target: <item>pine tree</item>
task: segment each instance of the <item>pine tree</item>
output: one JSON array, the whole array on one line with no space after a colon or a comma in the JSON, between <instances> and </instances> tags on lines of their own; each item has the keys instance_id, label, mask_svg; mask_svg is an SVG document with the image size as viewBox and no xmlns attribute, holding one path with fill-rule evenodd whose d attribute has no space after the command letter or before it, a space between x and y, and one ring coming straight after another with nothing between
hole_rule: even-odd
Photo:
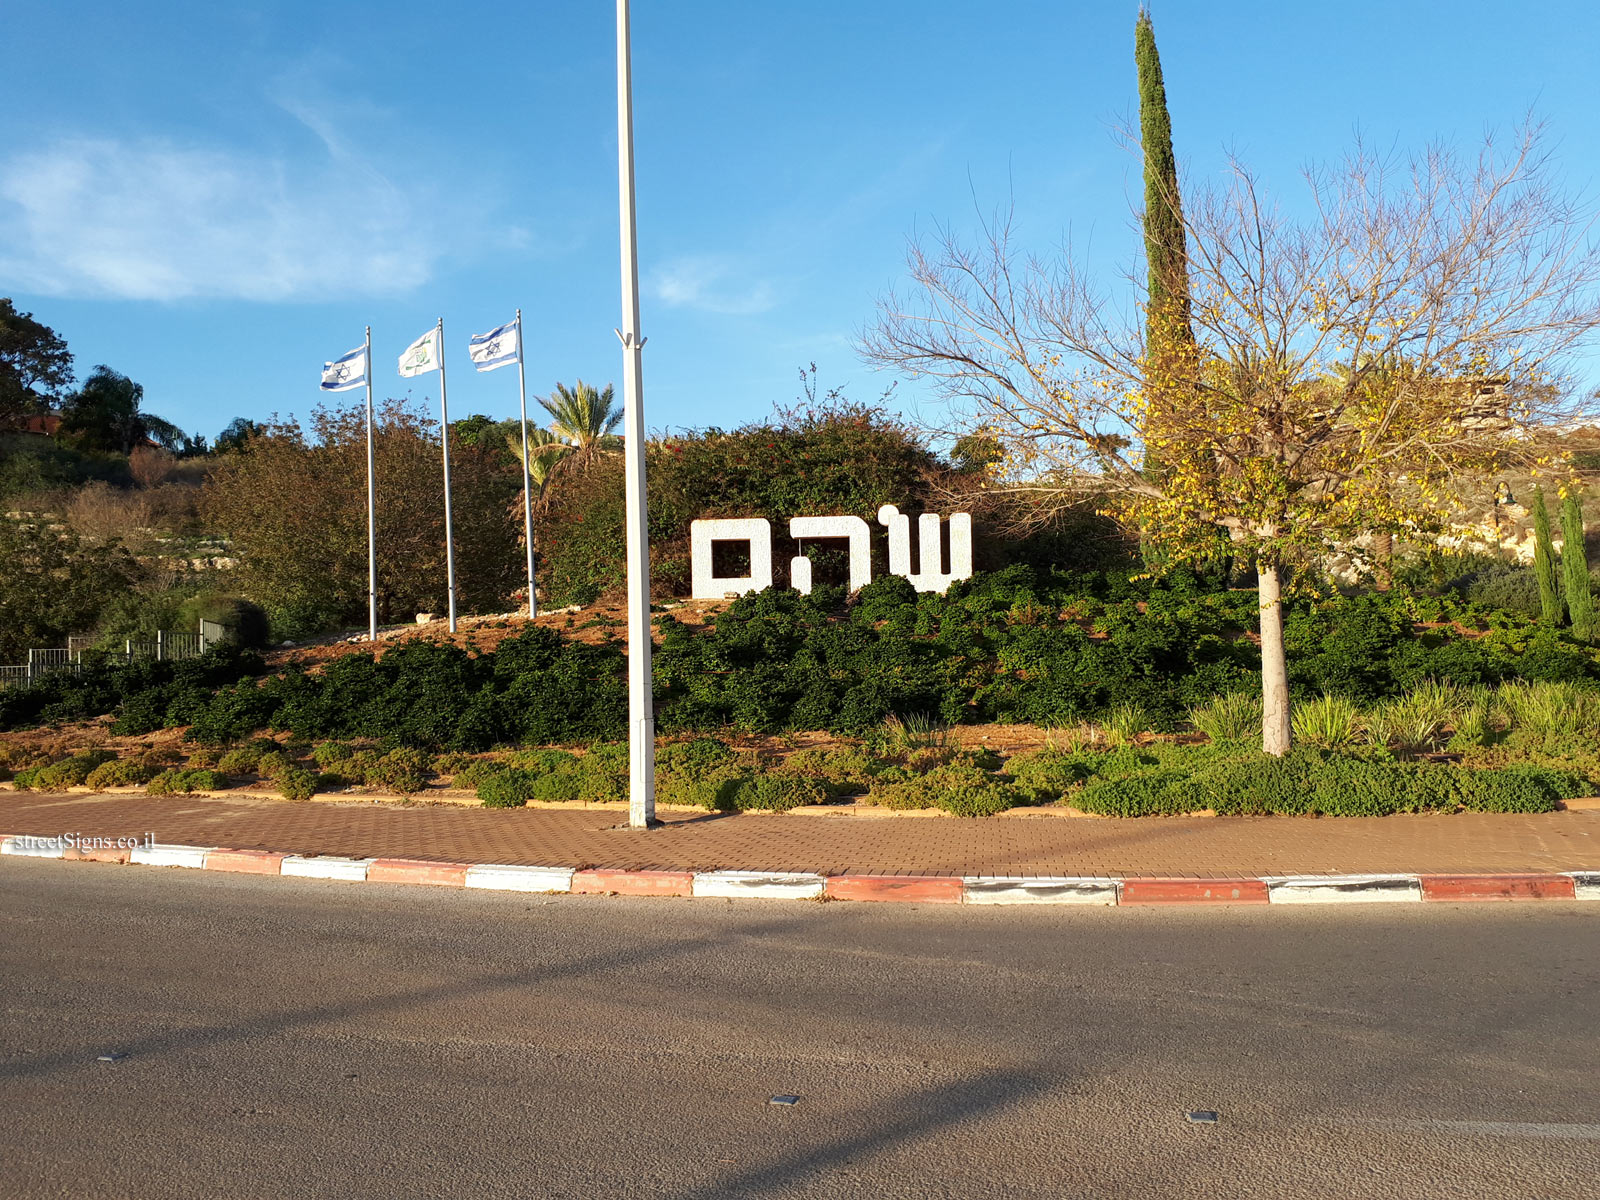
<instances>
[{"instance_id":1,"label":"pine tree","mask_svg":"<svg viewBox=\"0 0 1600 1200\"><path fill-rule=\"evenodd\" d=\"M1559 626L1564 615L1564 605L1561 594L1556 555L1553 545L1550 521L1543 489L1535 489L1533 509L1535 541L1534 566L1539 588L1542 619L1552 627Z\"/></svg>"},{"instance_id":2,"label":"pine tree","mask_svg":"<svg viewBox=\"0 0 1600 1200\"><path fill-rule=\"evenodd\" d=\"M1566 602L1573 635L1584 642L1593 640L1595 632L1595 608L1591 590L1584 538L1584 525L1580 500L1576 488L1568 488L1564 495L1561 516L1564 543L1561 556Z\"/></svg>"}]
</instances>

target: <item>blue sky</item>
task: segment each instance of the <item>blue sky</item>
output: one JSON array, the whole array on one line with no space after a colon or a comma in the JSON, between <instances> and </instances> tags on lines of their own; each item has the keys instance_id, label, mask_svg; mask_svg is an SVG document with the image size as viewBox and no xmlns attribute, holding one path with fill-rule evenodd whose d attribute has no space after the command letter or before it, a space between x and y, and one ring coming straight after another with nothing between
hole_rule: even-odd
<instances>
[{"instance_id":1,"label":"blue sky","mask_svg":"<svg viewBox=\"0 0 1600 1200\"><path fill-rule=\"evenodd\" d=\"M437 399L431 377L402 382L392 368L401 349L444 316L453 413L515 414L515 373L466 370L465 339L525 310L531 392L556 382L620 380L613 3L608 0L473 6L397 3L170 4L1 3L7 46L7 135L0 149L0 290L68 338L81 376L103 361L145 384L148 408L211 437L232 417L309 411L322 362L357 344L371 322L380 391ZM1049 2L634 0L635 101L647 423L653 428L742 424L796 398L798 367L815 360L822 384L871 400L891 381L860 363L850 346L879 294L902 279L906 237L939 222L972 229L979 213L1013 201L1024 242L1046 252L1069 236L1110 278L1135 259L1138 165L1110 132L1135 106L1133 0ZM1575 0L1292 4L1231 0L1156 0L1153 7L1181 162L1203 176L1233 149L1292 196L1301 165L1337 155L1356 133L1405 148L1437 136L1465 145L1532 110L1548 121L1571 184L1594 195L1600 151L1594 68L1600 61L1600 6Z\"/></svg>"}]
</instances>

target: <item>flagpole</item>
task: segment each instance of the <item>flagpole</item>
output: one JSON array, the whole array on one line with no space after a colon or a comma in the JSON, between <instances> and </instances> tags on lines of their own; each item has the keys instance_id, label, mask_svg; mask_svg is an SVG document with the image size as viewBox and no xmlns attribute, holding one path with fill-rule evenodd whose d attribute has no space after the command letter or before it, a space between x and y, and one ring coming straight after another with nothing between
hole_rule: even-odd
<instances>
[{"instance_id":1,"label":"flagpole","mask_svg":"<svg viewBox=\"0 0 1600 1200\"><path fill-rule=\"evenodd\" d=\"M625 494L628 610L627 625L630 747L629 825L641 829L655 824L654 768L654 731L651 684L650 568L646 518L647 502L642 390L642 339L640 331L634 173L629 1L617 0L619 179L623 329L616 331L624 346Z\"/></svg>"},{"instance_id":2,"label":"flagpole","mask_svg":"<svg viewBox=\"0 0 1600 1200\"><path fill-rule=\"evenodd\" d=\"M366 372L367 474L367 500L369 535L369 641L375 642L377 629L377 580L375 526L375 483L374 412L372 387L373 369L371 349L370 324L366 328Z\"/></svg>"},{"instance_id":3,"label":"flagpole","mask_svg":"<svg viewBox=\"0 0 1600 1200\"><path fill-rule=\"evenodd\" d=\"M524 507L525 511L525 535L527 555L528 604L530 619L537 617L535 570L535 557L531 515L531 463L526 398L523 330L521 311L518 307L516 314L517 338L517 357L519 372L519 392L521 412L522 455L525 471Z\"/></svg>"},{"instance_id":4,"label":"flagpole","mask_svg":"<svg viewBox=\"0 0 1600 1200\"><path fill-rule=\"evenodd\" d=\"M449 633L457 633L456 596L453 545L453 531L451 501L449 430L444 353L443 321L441 316L437 323L437 347L439 358L442 427L441 432L444 487L445 526L447 562Z\"/></svg>"}]
</instances>

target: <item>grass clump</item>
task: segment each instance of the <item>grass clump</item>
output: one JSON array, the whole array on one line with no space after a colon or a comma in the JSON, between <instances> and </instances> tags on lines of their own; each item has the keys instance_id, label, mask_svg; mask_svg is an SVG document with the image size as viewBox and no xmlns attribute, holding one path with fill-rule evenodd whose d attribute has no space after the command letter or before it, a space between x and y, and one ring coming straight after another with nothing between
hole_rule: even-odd
<instances>
[{"instance_id":1,"label":"grass clump","mask_svg":"<svg viewBox=\"0 0 1600 1200\"><path fill-rule=\"evenodd\" d=\"M1343 749L1356 744L1362 729L1360 710L1355 702L1345 697L1324 695L1316 699L1295 705L1292 718L1293 737L1298 743L1331 750Z\"/></svg>"},{"instance_id":2,"label":"grass clump","mask_svg":"<svg viewBox=\"0 0 1600 1200\"><path fill-rule=\"evenodd\" d=\"M1188 715L1191 725L1215 743L1248 742L1260 736L1263 713L1262 699L1259 695L1239 692L1221 696L1207 703L1191 708Z\"/></svg>"}]
</instances>

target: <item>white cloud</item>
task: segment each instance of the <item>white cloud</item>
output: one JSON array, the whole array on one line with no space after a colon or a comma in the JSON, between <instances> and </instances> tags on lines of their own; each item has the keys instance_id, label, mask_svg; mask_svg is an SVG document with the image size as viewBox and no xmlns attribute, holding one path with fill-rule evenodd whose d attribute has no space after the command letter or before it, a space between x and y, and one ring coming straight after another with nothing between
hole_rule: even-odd
<instances>
[{"instance_id":1,"label":"white cloud","mask_svg":"<svg viewBox=\"0 0 1600 1200\"><path fill-rule=\"evenodd\" d=\"M669 306L695 308L712 313L732 315L749 315L770 310L778 302L774 289L767 281L751 278L747 270L724 256L700 255L675 258L652 272L649 281L651 293Z\"/></svg>"},{"instance_id":2,"label":"white cloud","mask_svg":"<svg viewBox=\"0 0 1600 1200\"><path fill-rule=\"evenodd\" d=\"M331 154L312 165L238 151L198 148L155 139L129 143L85 137L0 159L0 223L8 232L0 253L0 286L40 294L166 301L197 297L284 301L406 291L426 282L442 249L424 199L341 153L330 129L320 131Z\"/></svg>"}]
</instances>

